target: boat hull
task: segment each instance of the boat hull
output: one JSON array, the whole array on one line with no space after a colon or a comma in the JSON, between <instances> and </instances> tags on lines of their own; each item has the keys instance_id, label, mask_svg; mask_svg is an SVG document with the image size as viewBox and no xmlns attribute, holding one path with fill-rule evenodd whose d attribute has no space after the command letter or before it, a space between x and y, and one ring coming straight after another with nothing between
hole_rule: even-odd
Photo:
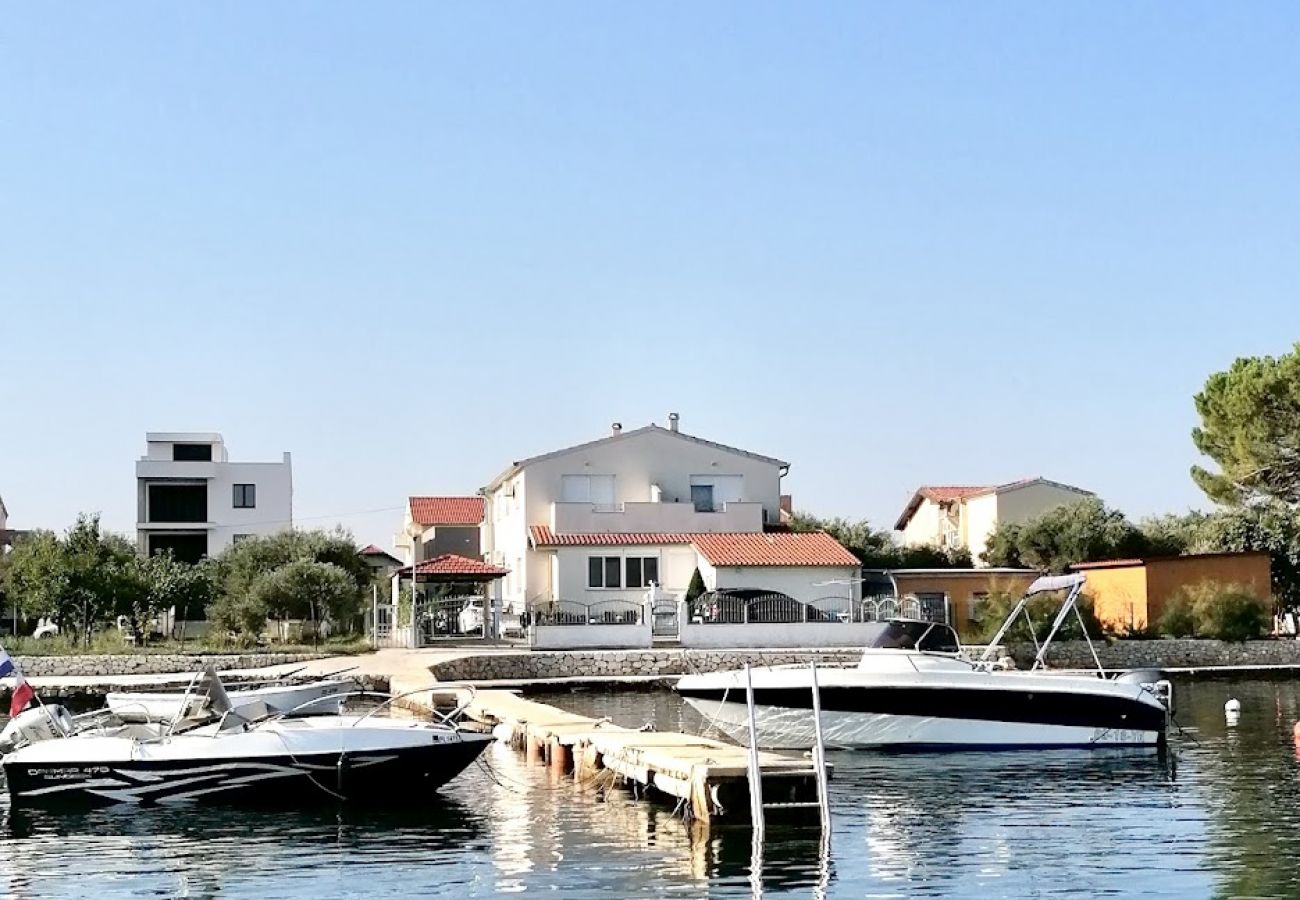
<instances>
[{"instance_id":1,"label":"boat hull","mask_svg":"<svg viewBox=\"0 0 1300 900\"><path fill-rule=\"evenodd\" d=\"M7 788L14 805L98 806L124 803L144 805L186 803L253 806L296 806L340 803L403 806L431 799L437 790L474 762L491 740L487 735L464 735L458 740L352 751L288 752L243 757L126 759L62 758L42 760L25 760L20 752L2 761Z\"/></svg>"},{"instance_id":2,"label":"boat hull","mask_svg":"<svg viewBox=\"0 0 1300 900\"><path fill-rule=\"evenodd\" d=\"M824 743L831 748L906 751L953 751L965 749L998 750L1154 746L1163 739L1163 728L1143 727L1133 728L1023 721L1006 721L859 711L823 710L821 719ZM809 749L815 744L811 709L755 704L755 721L759 746L774 749ZM687 696L687 702L736 741L748 742L748 710L744 703Z\"/></svg>"}]
</instances>

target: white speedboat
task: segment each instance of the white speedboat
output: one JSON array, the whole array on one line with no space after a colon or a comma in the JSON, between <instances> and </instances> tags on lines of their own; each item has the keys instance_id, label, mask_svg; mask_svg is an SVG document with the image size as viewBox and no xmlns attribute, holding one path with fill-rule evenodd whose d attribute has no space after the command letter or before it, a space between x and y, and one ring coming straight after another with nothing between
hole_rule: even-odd
<instances>
[{"instance_id":1,"label":"white speedboat","mask_svg":"<svg viewBox=\"0 0 1300 900\"><path fill-rule=\"evenodd\" d=\"M263 704L270 713L280 713L295 710L314 714L339 713L342 696L357 689L357 685L351 679L328 678L302 684L273 684L250 688L229 688L226 693L235 712ZM111 692L106 695L106 705L114 714L127 721L171 721L180 714L185 692Z\"/></svg>"},{"instance_id":2,"label":"white speedboat","mask_svg":"<svg viewBox=\"0 0 1300 900\"><path fill-rule=\"evenodd\" d=\"M297 717L268 714L245 705L243 713L232 710L218 680L211 677L206 698L198 705L185 700L186 719L171 727L135 723L98 727L67 735L66 716L56 706L29 710L32 727L22 729L27 742L0 759L11 800L16 804L168 804L197 802L254 805L330 803L405 804L432 797L434 791L468 767L492 740L491 735L463 731L446 721L434 723L364 714Z\"/></svg>"},{"instance_id":3,"label":"white speedboat","mask_svg":"<svg viewBox=\"0 0 1300 900\"><path fill-rule=\"evenodd\" d=\"M964 658L956 633L945 624L907 620L878 622L878 632L855 669L817 668L824 741L830 747L925 750L1145 746L1163 742L1172 699L1171 687L1155 673L1141 672L1108 679L1102 671L1095 674L1052 674L1043 669L1044 654L1069 612L1075 611L1084 575L1038 578L1015 608L979 661ZM683 676L675 688L696 709L739 741L749 741L747 691L752 684L755 729L758 746L773 748L810 748L816 743L811 700L813 672L809 666L787 666ZM1031 671L1004 670L994 662L1002 638L1033 596L1058 589L1067 593Z\"/></svg>"}]
</instances>

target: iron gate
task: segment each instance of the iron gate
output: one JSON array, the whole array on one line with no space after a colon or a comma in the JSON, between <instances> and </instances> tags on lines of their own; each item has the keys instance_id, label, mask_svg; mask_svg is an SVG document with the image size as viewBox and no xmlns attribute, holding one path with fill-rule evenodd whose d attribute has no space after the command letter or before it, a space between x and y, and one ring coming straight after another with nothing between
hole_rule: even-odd
<instances>
[{"instance_id":1,"label":"iron gate","mask_svg":"<svg viewBox=\"0 0 1300 900\"><path fill-rule=\"evenodd\" d=\"M444 597L421 597L416 599L413 606L413 623L415 627L415 642L418 647L427 646L440 640L461 640L485 637L484 620L484 598L480 595Z\"/></svg>"}]
</instances>

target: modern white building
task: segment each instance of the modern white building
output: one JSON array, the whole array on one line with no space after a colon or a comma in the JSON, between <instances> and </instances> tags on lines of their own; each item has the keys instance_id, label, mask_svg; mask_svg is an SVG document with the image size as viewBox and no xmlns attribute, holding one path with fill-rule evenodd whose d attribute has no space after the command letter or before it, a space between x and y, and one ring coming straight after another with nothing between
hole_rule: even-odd
<instances>
[{"instance_id":1,"label":"modern white building","mask_svg":"<svg viewBox=\"0 0 1300 900\"><path fill-rule=\"evenodd\" d=\"M140 552L150 554L169 548L178 559L193 561L216 554L246 536L276 532L292 527L292 478L291 455L286 451L278 462L230 462L221 434L190 432L151 432L146 435L147 452L136 463L137 499L137 536Z\"/></svg>"},{"instance_id":2,"label":"modern white building","mask_svg":"<svg viewBox=\"0 0 1300 900\"><path fill-rule=\"evenodd\" d=\"M988 538L1000 523L1018 523L1037 516L1054 507L1076 502L1094 495L1086 490L1040 477L1034 477L998 485L972 486L966 485L922 486L915 491L895 524L895 529L902 532L902 542L908 546L934 546L969 550L976 564L981 565Z\"/></svg>"},{"instance_id":3,"label":"modern white building","mask_svg":"<svg viewBox=\"0 0 1300 900\"><path fill-rule=\"evenodd\" d=\"M831 596L856 597L857 559L827 534L790 534L781 525L781 481L790 464L778 459L682 433L675 413L666 428L654 424L627 431L617 422L606 437L514 462L481 491L486 501L482 528L484 557L508 571L501 594L510 611L521 612L529 605L547 601L641 600L652 582L668 595L683 595L697 569L707 589L745 587L779 591L806 602Z\"/></svg>"}]
</instances>

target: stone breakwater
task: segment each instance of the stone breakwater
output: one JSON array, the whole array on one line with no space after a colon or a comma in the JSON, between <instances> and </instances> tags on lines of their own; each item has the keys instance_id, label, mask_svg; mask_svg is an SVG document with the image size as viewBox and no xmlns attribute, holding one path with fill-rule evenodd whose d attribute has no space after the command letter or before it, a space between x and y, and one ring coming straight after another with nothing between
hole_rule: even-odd
<instances>
[{"instance_id":1,"label":"stone breakwater","mask_svg":"<svg viewBox=\"0 0 1300 900\"><path fill-rule=\"evenodd\" d=\"M17 656L15 662L26 677L105 677L129 675L151 675L195 672L210 663L218 671L259 668L281 664L301 662L320 658L322 654L245 653L241 654L143 654L55 656Z\"/></svg>"},{"instance_id":2,"label":"stone breakwater","mask_svg":"<svg viewBox=\"0 0 1300 900\"><path fill-rule=\"evenodd\" d=\"M438 681L518 681L576 677L613 680L632 677L670 677L693 672L709 672L742 667L746 662L759 666L806 663L814 659L827 665L854 665L862 654L856 649L759 650L614 650L499 653L464 656L430 666L429 670ZM1160 640L1099 642L1095 646L1103 667L1109 670L1148 668L1186 668L1207 669L1250 666L1300 666L1300 640L1268 640L1234 643L1212 640L1164 639ZM1062 669L1090 669L1096 667L1087 644L1082 641L1053 642L1047 657L1048 667ZM1020 668L1028 668L1036 657L1033 644L1013 644L1005 647ZM967 655L976 659L985 649L980 646L966 646Z\"/></svg>"},{"instance_id":3,"label":"stone breakwater","mask_svg":"<svg viewBox=\"0 0 1300 900\"><path fill-rule=\"evenodd\" d=\"M1231 642L1203 639L1158 639L1099 642L1094 645L1102 666L1107 669L1168 668L1200 668L1262 666L1300 666L1300 641L1289 639ZM1096 668L1086 642L1081 641L1053 642L1047 654L1047 665L1052 668ZM1026 668L1032 664L1035 654L1033 644L1014 644L1008 648L1019 667ZM967 647L969 654L976 657L983 647Z\"/></svg>"},{"instance_id":4,"label":"stone breakwater","mask_svg":"<svg viewBox=\"0 0 1300 900\"><path fill-rule=\"evenodd\" d=\"M827 665L842 665L854 663L861 657L861 651L837 649L774 650L625 650L501 653L466 656L432 665L429 671L440 681L466 681L525 680L575 677L608 678L647 676L675 676L695 672L709 672L741 667L747 662L759 666L805 663L814 660Z\"/></svg>"}]
</instances>

